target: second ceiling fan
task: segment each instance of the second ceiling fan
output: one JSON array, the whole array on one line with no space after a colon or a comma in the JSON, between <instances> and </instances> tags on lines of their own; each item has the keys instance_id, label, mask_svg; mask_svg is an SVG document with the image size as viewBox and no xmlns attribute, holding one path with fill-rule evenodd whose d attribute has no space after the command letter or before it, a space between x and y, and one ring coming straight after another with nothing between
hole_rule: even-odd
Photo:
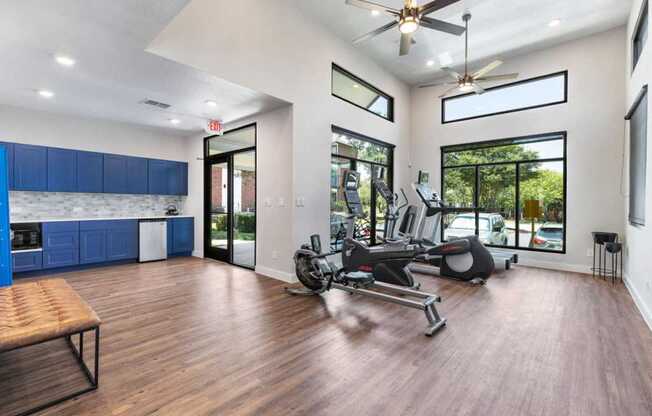
<instances>
[{"instance_id":1,"label":"second ceiling fan","mask_svg":"<svg viewBox=\"0 0 652 416\"><path fill-rule=\"evenodd\" d=\"M394 21L357 38L352 42L355 44L367 40L396 27L398 27L401 34L400 42L399 55L403 56L408 54L411 46L414 42L412 35L419 27L423 27L459 36L465 32L465 27L453 24L437 19L427 17L427 15L455 3L461 0L435 0L418 7L417 0L404 0L404 7L400 10L365 0L346 0L346 4L389 15L394 18Z\"/></svg>"},{"instance_id":2,"label":"second ceiling fan","mask_svg":"<svg viewBox=\"0 0 652 416\"><path fill-rule=\"evenodd\" d=\"M436 82L418 86L424 88L443 85L454 85L438 97L443 98L455 90L465 93L473 91L477 94L483 94L486 90L478 83L484 81L493 81L514 79L518 77L519 73L513 73L490 76L486 75L504 63L500 60L495 60L481 69L472 74L468 74L468 54L469 50L468 43L468 26L471 18L471 14L467 12L462 16L466 26L465 43L465 51L464 74L462 75L447 67L440 68L446 72L456 80L453 82Z\"/></svg>"}]
</instances>

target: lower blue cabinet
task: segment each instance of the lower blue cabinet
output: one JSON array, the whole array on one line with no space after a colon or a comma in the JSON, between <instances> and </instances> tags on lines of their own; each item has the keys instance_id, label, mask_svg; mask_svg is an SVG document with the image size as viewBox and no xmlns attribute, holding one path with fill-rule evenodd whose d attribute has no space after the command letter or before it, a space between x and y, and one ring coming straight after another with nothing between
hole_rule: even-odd
<instances>
[{"instance_id":1,"label":"lower blue cabinet","mask_svg":"<svg viewBox=\"0 0 652 416\"><path fill-rule=\"evenodd\" d=\"M84 221L80 223L80 264L88 264L134 259L138 257L138 220L109 220L107 221Z\"/></svg>"},{"instance_id":2,"label":"lower blue cabinet","mask_svg":"<svg viewBox=\"0 0 652 416\"><path fill-rule=\"evenodd\" d=\"M167 234L168 246L167 250L169 254L174 254L191 253L194 248L194 218L172 218L168 220L168 229Z\"/></svg>"},{"instance_id":3,"label":"lower blue cabinet","mask_svg":"<svg viewBox=\"0 0 652 416\"><path fill-rule=\"evenodd\" d=\"M45 269L72 266L79 264L79 222L73 221L55 222L44 223L42 227L43 231L43 268Z\"/></svg>"},{"instance_id":4,"label":"lower blue cabinet","mask_svg":"<svg viewBox=\"0 0 652 416\"><path fill-rule=\"evenodd\" d=\"M107 261L134 259L138 257L138 220L116 220L114 221L108 221L109 225L107 232Z\"/></svg>"},{"instance_id":5,"label":"lower blue cabinet","mask_svg":"<svg viewBox=\"0 0 652 416\"><path fill-rule=\"evenodd\" d=\"M85 222L82 221L80 229L80 264L88 264L106 262L107 260L107 252L106 248L107 230L103 228L99 229L84 229Z\"/></svg>"},{"instance_id":6,"label":"lower blue cabinet","mask_svg":"<svg viewBox=\"0 0 652 416\"><path fill-rule=\"evenodd\" d=\"M54 249L56 250L43 251L43 269L57 268L78 265L79 263L79 249Z\"/></svg>"},{"instance_id":7,"label":"lower blue cabinet","mask_svg":"<svg viewBox=\"0 0 652 416\"><path fill-rule=\"evenodd\" d=\"M13 272L22 272L38 270L42 269L42 251L29 251L27 252L17 252L12 254L13 260Z\"/></svg>"}]
</instances>

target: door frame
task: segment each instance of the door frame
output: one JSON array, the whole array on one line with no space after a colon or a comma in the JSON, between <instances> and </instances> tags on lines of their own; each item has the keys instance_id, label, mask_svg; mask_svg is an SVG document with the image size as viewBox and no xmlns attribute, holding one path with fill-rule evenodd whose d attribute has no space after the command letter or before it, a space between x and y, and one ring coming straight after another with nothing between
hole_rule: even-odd
<instances>
[{"instance_id":1,"label":"door frame","mask_svg":"<svg viewBox=\"0 0 652 416\"><path fill-rule=\"evenodd\" d=\"M258 239L257 227L258 213L258 187L257 180L258 176L257 139L257 123L253 122L224 132L222 135L230 133L247 128L254 127L254 146L221 153L214 155L209 155L209 140L220 135L212 135L204 138L204 208L203 212L204 222L204 257L211 258L251 270L255 270ZM254 253L254 267L238 264L233 262L233 218L234 214L233 209L234 200L233 195L233 159L235 155L254 151L254 163L255 167L254 180L255 193L254 197L255 213L254 228L255 226ZM216 252L215 248L211 246L210 238L211 226L210 216L211 202L210 196L211 192L210 186L211 182L211 166L216 163L223 163L227 163L227 184L228 190L227 213L227 244L226 257L221 257L218 255L210 255Z\"/></svg>"}]
</instances>

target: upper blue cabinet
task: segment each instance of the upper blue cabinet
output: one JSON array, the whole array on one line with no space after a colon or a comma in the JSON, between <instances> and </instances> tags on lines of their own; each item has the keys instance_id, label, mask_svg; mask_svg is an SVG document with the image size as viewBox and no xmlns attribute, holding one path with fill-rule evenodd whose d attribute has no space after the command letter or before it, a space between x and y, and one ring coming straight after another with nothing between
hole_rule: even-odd
<instances>
[{"instance_id":1,"label":"upper blue cabinet","mask_svg":"<svg viewBox=\"0 0 652 416\"><path fill-rule=\"evenodd\" d=\"M16 190L33 191L47 191L47 147L19 144L14 144L14 187Z\"/></svg>"},{"instance_id":2,"label":"upper blue cabinet","mask_svg":"<svg viewBox=\"0 0 652 416\"><path fill-rule=\"evenodd\" d=\"M148 194L148 160L144 158L132 157L128 157L127 162L127 192L131 194Z\"/></svg>"},{"instance_id":3,"label":"upper blue cabinet","mask_svg":"<svg viewBox=\"0 0 652 416\"><path fill-rule=\"evenodd\" d=\"M76 192L78 188L77 183L77 151L65 149L47 148L47 190L51 192Z\"/></svg>"},{"instance_id":4,"label":"upper blue cabinet","mask_svg":"<svg viewBox=\"0 0 652 416\"><path fill-rule=\"evenodd\" d=\"M94 193L99 193L103 192L103 180L104 176L103 167L104 155L101 153L78 151L77 154L77 192Z\"/></svg>"},{"instance_id":5,"label":"upper blue cabinet","mask_svg":"<svg viewBox=\"0 0 652 416\"><path fill-rule=\"evenodd\" d=\"M4 142L0 142L0 147L6 150L7 159L9 188L22 191L78 192L91 193L145 194L170 195L188 195L188 163L182 162L150 159L120 155L63 149Z\"/></svg>"},{"instance_id":6,"label":"upper blue cabinet","mask_svg":"<svg viewBox=\"0 0 652 416\"><path fill-rule=\"evenodd\" d=\"M113 193L126 194L128 190L127 181L127 156L104 154L104 193Z\"/></svg>"},{"instance_id":7,"label":"upper blue cabinet","mask_svg":"<svg viewBox=\"0 0 652 416\"><path fill-rule=\"evenodd\" d=\"M5 148L7 166L8 172L8 185L10 190L14 188L14 144L7 142L0 142L0 147Z\"/></svg>"},{"instance_id":8,"label":"upper blue cabinet","mask_svg":"<svg viewBox=\"0 0 652 416\"><path fill-rule=\"evenodd\" d=\"M187 195L187 171L188 167L187 163L162 160L149 160L149 193L163 195Z\"/></svg>"}]
</instances>

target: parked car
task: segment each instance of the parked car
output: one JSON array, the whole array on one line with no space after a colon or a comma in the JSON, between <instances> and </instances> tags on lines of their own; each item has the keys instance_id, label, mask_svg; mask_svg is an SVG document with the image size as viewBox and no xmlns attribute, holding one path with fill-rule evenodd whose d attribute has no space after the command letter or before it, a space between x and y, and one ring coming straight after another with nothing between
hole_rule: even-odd
<instances>
[{"instance_id":1,"label":"parked car","mask_svg":"<svg viewBox=\"0 0 652 416\"><path fill-rule=\"evenodd\" d=\"M562 251L563 247L563 225L558 223L544 223L536 232L530 244L531 248Z\"/></svg>"},{"instance_id":2,"label":"parked car","mask_svg":"<svg viewBox=\"0 0 652 416\"><path fill-rule=\"evenodd\" d=\"M482 243L493 245L508 245L508 234L504 219L501 214L493 213L479 213L479 238ZM453 237L462 237L475 234L475 214L469 213L457 215L446 229L445 234L446 239Z\"/></svg>"}]
</instances>

